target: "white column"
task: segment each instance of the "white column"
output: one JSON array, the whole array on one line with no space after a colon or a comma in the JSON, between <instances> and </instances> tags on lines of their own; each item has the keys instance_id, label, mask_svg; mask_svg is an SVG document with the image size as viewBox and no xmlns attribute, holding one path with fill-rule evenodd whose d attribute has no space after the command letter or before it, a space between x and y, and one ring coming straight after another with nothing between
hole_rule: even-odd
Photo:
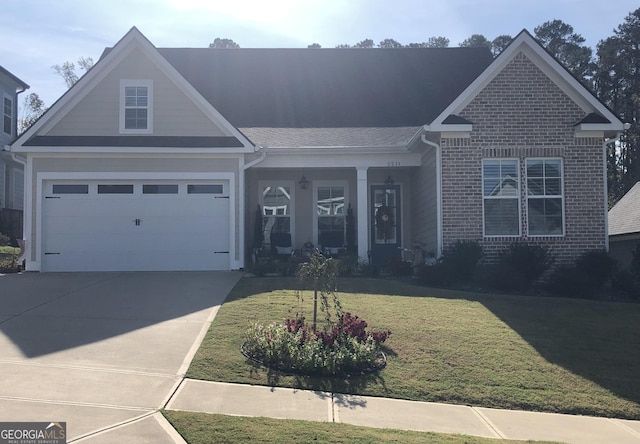
<instances>
[{"instance_id":1,"label":"white column","mask_svg":"<svg viewBox=\"0 0 640 444\"><path fill-rule=\"evenodd\" d=\"M357 232L358 257L360 261L368 261L369 237L368 208L368 192L367 167L358 167L357 170Z\"/></svg>"}]
</instances>

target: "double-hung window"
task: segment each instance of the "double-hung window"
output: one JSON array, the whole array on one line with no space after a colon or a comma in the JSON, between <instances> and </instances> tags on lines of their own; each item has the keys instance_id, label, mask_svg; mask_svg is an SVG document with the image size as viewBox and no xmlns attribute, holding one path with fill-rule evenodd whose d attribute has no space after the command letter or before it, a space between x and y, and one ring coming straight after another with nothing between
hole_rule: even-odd
<instances>
[{"instance_id":1,"label":"double-hung window","mask_svg":"<svg viewBox=\"0 0 640 444\"><path fill-rule=\"evenodd\" d=\"M483 163L482 177L483 181L484 233L485 236L520 236L520 213L519 206L520 198L519 183L518 160L514 159L485 159Z\"/></svg>"},{"instance_id":2,"label":"double-hung window","mask_svg":"<svg viewBox=\"0 0 640 444\"><path fill-rule=\"evenodd\" d=\"M345 187L336 185L321 185L316 188L316 206L318 237L318 245L330 249L342 248L345 244Z\"/></svg>"},{"instance_id":3,"label":"double-hung window","mask_svg":"<svg viewBox=\"0 0 640 444\"><path fill-rule=\"evenodd\" d=\"M563 215L563 187L562 183L563 171L561 159L526 159L527 200L528 232L529 236L560 236L564 234Z\"/></svg>"},{"instance_id":4,"label":"double-hung window","mask_svg":"<svg viewBox=\"0 0 640 444\"><path fill-rule=\"evenodd\" d=\"M13 107L13 101L10 97L4 96L3 99L3 132L11 136L13 132L13 116L14 112Z\"/></svg>"},{"instance_id":5,"label":"double-hung window","mask_svg":"<svg viewBox=\"0 0 640 444\"><path fill-rule=\"evenodd\" d=\"M151 134L153 130L153 84L152 80L145 80L138 79L134 80L121 80L120 89L121 100L120 119L120 132L126 134Z\"/></svg>"}]
</instances>

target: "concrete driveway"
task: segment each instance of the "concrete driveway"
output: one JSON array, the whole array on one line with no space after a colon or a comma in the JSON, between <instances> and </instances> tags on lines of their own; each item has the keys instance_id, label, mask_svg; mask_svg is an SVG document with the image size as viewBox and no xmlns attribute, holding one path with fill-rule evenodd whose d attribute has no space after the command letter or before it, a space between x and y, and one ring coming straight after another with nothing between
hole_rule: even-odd
<instances>
[{"instance_id":1,"label":"concrete driveway","mask_svg":"<svg viewBox=\"0 0 640 444\"><path fill-rule=\"evenodd\" d=\"M68 442L87 442L168 443L181 442L180 438L156 410L164 406L177 387L221 303L241 276L239 272L133 272L127 273L31 273L0 276L0 421L67 422Z\"/></svg>"}]
</instances>

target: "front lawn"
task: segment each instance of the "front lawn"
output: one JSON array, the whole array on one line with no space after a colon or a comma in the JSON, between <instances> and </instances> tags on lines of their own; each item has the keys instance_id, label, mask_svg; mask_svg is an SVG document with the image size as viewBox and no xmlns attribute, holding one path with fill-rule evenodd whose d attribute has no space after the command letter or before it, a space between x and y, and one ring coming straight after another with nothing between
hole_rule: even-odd
<instances>
[{"instance_id":1,"label":"front lawn","mask_svg":"<svg viewBox=\"0 0 640 444\"><path fill-rule=\"evenodd\" d=\"M191 444L230 443L250 442L255 443L294 443L371 444L380 442L414 444L442 443L449 444L506 444L525 443L534 441L520 441L502 440L456 435L370 428L338 423L314 422L295 420L283 420L264 418L253 418L174 411L163 411L164 415L177 431Z\"/></svg>"},{"instance_id":2,"label":"front lawn","mask_svg":"<svg viewBox=\"0 0 640 444\"><path fill-rule=\"evenodd\" d=\"M302 309L307 317L311 315L312 293L306 291L303 307L299 307L295 294L296 280L288 278L244 278L236 286L220 309L187 374L191 378L228 382L272 385L424 401L434 401L479 406L640 419L640 336L637 329L640 305L569 299L477 294L425 288L396 281L376 279L342 279L339 285L339 295L344 309L365 319L374 330L390 329L392 334L385 344L388 366L377 374L347 378L328 378L287 375L249 363L239 351L247 328L254 322L269 323L293 316Z\"/></svg>"}]
</instances>

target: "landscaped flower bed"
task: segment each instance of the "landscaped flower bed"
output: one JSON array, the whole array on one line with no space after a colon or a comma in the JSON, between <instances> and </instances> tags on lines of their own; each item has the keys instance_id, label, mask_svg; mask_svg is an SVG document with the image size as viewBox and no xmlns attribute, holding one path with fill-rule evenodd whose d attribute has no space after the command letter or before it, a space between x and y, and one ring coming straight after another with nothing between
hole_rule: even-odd
<instances>
[{"instance_id":1,"label":"landscaped flower bed","mask_svg":"<svg viewBox=\"0 0 640 444\"><path fill-rule=\"evenodd\" d=\"M256 324L249 329L247 338L242 347L242 353L248 358L273 369L310 375L344 375L368 373L380 370L386 365L386 359L379 346L389 337L391 331L367 331L367 322L349 313L343 313L331 330L314 331L304 323L304 318L287 319L282 323L273 323L268 325Z\"/></svg>"}]
</instances>

